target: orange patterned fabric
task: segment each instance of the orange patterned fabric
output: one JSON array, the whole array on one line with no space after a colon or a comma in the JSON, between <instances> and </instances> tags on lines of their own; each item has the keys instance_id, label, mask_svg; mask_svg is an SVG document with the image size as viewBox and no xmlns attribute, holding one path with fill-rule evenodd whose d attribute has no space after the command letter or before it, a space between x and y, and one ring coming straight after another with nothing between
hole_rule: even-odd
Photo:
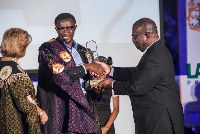
<instances>
[{"instance_id":1,"label":"orange patterned fabric","mask_svg":"<svg viewBox=\"0 0 200 134\"><path fill-rule=\"evenodd\" d=\"M52 38L52 39L47 42L54 42L55 40L55 38Z\"/></svg>"}]
</instances>

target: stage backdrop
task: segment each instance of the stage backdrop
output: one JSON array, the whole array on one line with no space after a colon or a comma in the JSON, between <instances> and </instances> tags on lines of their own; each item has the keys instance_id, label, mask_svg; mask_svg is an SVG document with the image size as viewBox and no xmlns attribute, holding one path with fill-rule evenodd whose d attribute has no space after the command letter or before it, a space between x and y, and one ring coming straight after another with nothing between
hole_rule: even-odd
<instances>
[{"instance_id":1,"label":"stage backdrop","mask_svg":"<svg viewBox=\"0 0 200 134\"><path fill-rule=\"evenodd\" d=\"M87 41L93 40L97 42L99 54L106 57L111 56L113 59L113 66L127 67L136 66L142 54L139 50L137 50L132 42L132 24L137 20L143 17L149 17L155 21L160 30L159 0L47 0L0 0L0 15L1 19L0 24L0 40L2 40L3 32L9 28L18 27L27 30L31 35L33 40L27 50L26 56L19 60L19 64L26 70L34 69L38 68L37 58L38 54L38 47L44 42L57 37L57 34L54 27L54 20L57 15L63 12L68 12L73 14L77 20L77 28L74 39L80 44L85 45ZM125 96L120 96L120 109L119 114L115 122L116 134L134 134L134 122L132 114L131 106L129 97ZM35 81L35 86L38 84Z\"/></svg>"},{"instance_id":2,"label":"stage backdrop","mask_svg":"<svg viewBox=\"0 0 200 134\"><path fill-rule=\"evenodd\" d=\"M180 23L182 28L180 32L179 30L180 36L180 45L180 61L181 65L180 86L182 98L182 102L184 109L185 122L185 126L200 126L200 81L199 77L200 73L200 51L199 53L200 47L200 43L199 45L200 39L200 0L186 0L181 4L184 6L182 9L186 8L186 16L182 16L180 19ZM180 0L180 3L184 1ZM186 27L184 30L184 26ZM186 21L186 23L183 22Z\"/></svg>"}]
</instances>

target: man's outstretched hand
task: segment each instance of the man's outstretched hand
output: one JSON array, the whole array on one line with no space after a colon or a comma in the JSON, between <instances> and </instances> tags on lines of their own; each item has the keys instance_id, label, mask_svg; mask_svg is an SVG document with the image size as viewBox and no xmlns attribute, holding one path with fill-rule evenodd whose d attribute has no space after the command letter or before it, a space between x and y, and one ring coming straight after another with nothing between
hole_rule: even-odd
<instances>
[{"instance_id":1,"label":"man's outstretched hand","mask_svg":"<svg viewBox=\"0 0 200 134\"><path fill-rule=\"evenodd\" d=\"M97 85L93 86L95 88L99 90L108 89L112 89L112 83L114 80L110 78L105 78L105 79L98 83Z\"/></svg>"},{"instance_id":2,"label":"man's outstretched hand","mask_svg":"<svg viewBox=\"0 0 200 134\"><path fill-rule=\"evenodd\" d=\"M111 70L111 66L107 65L106 63L102 62L95 61L94 63L89 64L85 64L85 66L86 70L90 71L90 73L100 78L100 79L104 79L105 78L107 74L109 74Z\"/></svg>"},{"instance_id":3,"label":"man's outstretched hand","mask_svg":"<svg viewBox=\"0 0 200 134\"><path fill-rule=\"evenodd\" d=\"M85 66L86 70L90 71L90 73L102 79L104 79L106 76L106 72L105 72L103 67L99 64L95 63L91 63L89 64L85 64Z\"/></svg>"},{"instance_id":4,"label":"man's outstretched hand","mask_svg":"<svg viewBox=\"0 0 200 134\"><path fill-rule=\"evenodd\" d=\"M100 64L103 69L106 75L110 73L111 69L111 68L112 67L107 64L103 62L95 61L95 63L99 64L99 66Z\"/></svg>"}]
</instances>

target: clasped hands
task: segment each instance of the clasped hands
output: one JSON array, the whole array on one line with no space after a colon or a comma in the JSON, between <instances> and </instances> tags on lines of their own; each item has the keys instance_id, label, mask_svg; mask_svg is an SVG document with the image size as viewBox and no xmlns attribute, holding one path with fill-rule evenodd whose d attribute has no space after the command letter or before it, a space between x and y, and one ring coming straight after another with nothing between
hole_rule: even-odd
<instances>
[{"instance_id":1,"label":"clasped hands","mask_svg":"<svg viewBox=\"0 0 200 134\"><path fill-rule=\"evenodd\" d=\"M105 78L107 77L105 76L109 74L111 70L111 66L107 65L106 63L102 62L94 61L96 62L89 64L91 65L87 64L88 65L90 65L85 68L90 71L91 74L99 78L100 79L102 80L96 85L90 86L99 92L103 92L105 88L106 89L111 89L112 87L112 85L113 79L109 78Z\"/></svg>"}]
</instances>

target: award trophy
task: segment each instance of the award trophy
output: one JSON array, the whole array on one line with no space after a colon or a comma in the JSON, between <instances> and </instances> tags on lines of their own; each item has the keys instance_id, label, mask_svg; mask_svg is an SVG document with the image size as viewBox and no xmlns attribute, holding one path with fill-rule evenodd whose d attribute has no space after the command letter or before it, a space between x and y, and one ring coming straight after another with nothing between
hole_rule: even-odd
<instances>
[{"instance_id":1,"label":"award trophy","mask_svg":"<svg viewBox=\"0 0 200 134\"><path fill-rule=\"evenodd\" d=\"M95 41L91 40L91 41L86 42L86 50L87 48L86 56L88 60L89 63L93 63L96 59L96 61L99 61L98 58L97 43ZM96 77L91 74L92 76L92 80L89 81L89 85L91 86L96 85L101 81L101 79Z\"/></svg>"}]
</instances>

